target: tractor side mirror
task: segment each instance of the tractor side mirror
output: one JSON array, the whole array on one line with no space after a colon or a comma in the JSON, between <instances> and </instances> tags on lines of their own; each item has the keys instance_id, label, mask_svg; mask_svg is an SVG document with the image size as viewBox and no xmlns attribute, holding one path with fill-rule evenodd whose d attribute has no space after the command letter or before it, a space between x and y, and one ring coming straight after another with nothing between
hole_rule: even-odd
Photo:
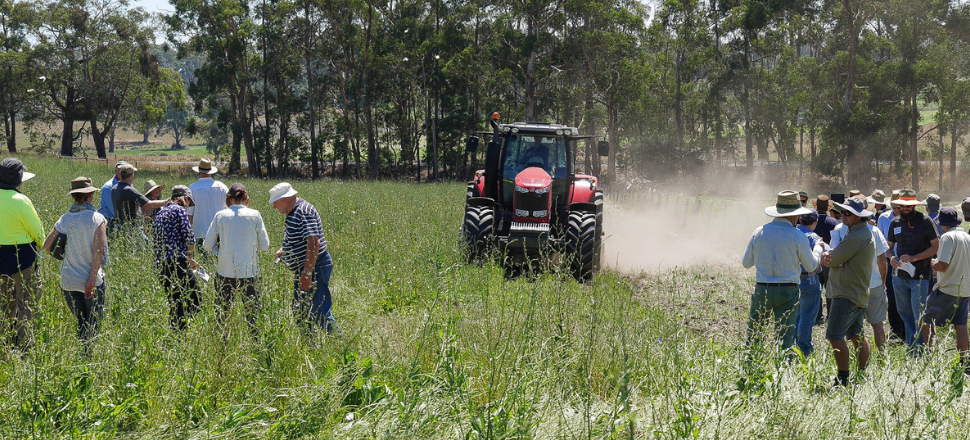
<instances>
[{"instance_id":1,"label":"tractor side mirror","mask_svg":"<svg viewBox=\"0 0 970 440\"><path fill-rule=\"evenodd\" d=\"M598 154L601 156L609 156L610 146L608 141L604 140L598 142L597 146L598 150Z\"/></svg>"},{"instance_id":2,"label":"tractor side mirror","mask_svg":"<svg viewBox=\"0 0 970 440\"><path fill-rule=\"evenodd\" d=\"M466 152L471 153L475 153L478 147L480 139L476 136L469 136L466 141Z\"/></svg>"}]
</instances>

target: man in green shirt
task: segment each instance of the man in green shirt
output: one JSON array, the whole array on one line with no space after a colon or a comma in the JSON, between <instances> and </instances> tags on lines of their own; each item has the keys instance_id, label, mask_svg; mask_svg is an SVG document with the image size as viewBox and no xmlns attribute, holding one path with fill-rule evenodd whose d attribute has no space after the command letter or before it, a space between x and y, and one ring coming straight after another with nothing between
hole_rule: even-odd
<instances>
[{"instance_id":1,"label":"man in green shirt","mask_svg":"<svg viewBox=\"0 0 970 440\"><path fill-rule=\"evenodd\" d=\"M34 176L18 158L6 158L0 164L0 285L0 302L5 305L0 330L0 337L4 337L11 323L16 334L14 344L26 349L32 344L27 334L31 324L33 310L39 302L41 296L39 277L36 273L39 246L43 244L45 237L45 231L30 199L19 191L21 184Z\"/></svg>"},{"instance_id":2,"label":"man in green shirt","mask_svg":"<svg viewBox=\"0 0 970 440\"><path fill-rule=\"evenodd\" d=\"M843 204L835 203L841 208L843 225L849 229L837 248L822 254L822 264L831 268L827 295L832 301L826 335L833 349L838 371L835 386L844 386L848 384L849 372L849 353L845 338L849 337L858 351L858 367L861 372L866 368L869 355L869 347L864 335L864 317L868 302L869 285L875 252L872 234L866 225L865 219L873 214L865 209L864 202L858 198L850 198Z\"/></svg>"}]
</instances>

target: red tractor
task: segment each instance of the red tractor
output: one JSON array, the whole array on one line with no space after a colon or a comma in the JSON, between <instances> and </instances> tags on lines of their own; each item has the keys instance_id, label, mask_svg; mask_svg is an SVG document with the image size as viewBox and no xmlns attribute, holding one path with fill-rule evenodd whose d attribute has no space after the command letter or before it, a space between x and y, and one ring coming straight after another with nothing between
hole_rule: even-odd
<instances>
[{"instance_id":1,"label":"red tractor","mask_svg":"<svg viewBox=\"0 0 970 440\"><path fill-rule=\"evenodd\" d=\"M600 252L602 247L604 196L594 176L575 173L575 153L578 141L591 139L590 135L581 137L577 128L554 124L529 122L525 123L499 124L497 112L489 122L493 130L486 150L485 169L475 172L475 179L468 184L462 236L467 246L469 261L484 260L492 249L498 249L503 255L503 264L511 265L527 261L535 261L557 255L561 261L568 262L571 273L579 281L588 281L599 268ZM478 149L479 137L473 136L467 140L466 149L472 153ZM605 157L609 152L609 142L599 141L598 153Z\"/></svg>"}]
</instances>

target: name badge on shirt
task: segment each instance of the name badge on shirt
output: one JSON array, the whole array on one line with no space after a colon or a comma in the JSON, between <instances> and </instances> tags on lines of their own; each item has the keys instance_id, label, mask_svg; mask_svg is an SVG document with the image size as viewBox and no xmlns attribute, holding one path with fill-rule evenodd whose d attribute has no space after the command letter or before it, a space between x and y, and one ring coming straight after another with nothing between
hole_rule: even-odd
<instances>
[{"instance_id":1,"label":"name badge on shirt","mask_svg":"<svg viewBox=\"0 0 970 440\"><path fill-rule=\"evenodd\" d=\"M901 234L902 229L901 227L898 227L894 228L894 234Z\"/></svg>"}]
</instances>

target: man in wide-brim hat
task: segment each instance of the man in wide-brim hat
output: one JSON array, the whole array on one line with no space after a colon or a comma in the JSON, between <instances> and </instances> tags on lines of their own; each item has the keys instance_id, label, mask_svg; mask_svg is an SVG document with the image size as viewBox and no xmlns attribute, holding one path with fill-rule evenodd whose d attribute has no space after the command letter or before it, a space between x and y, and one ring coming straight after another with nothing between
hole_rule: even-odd
<instances>
[{"instance_id":1,"label":"man in wide-brim hat","mask_svg":"<svg viewBox=\"0 0 970 440\"><path fill-rule=\"evenodd\" d=\"M875 260L876 250L873 244L873 236L866 221L873 213L865 209L865 201L861 198L851 197L844 203L836 203L843 216L843 229L848 228L837 247L822 254L822 264L831 268L829 284L826 296L832 301L825 336L833 348L838 370L836 386L844 386L848 384L849 374L849 353L845 338L849 338L858 350L858 367L860 371L866 368L869 355L869 347L864 335L864 320L869 298L869 288L873 264Z\"/></svg>"},{"instance_id":2,"label":"man in wide-brim hat","mask_svg":"<svg viewBox=\"0 0 970 440\"><path fill-rule=\"evenodd\" d=\"M768 322L772 322L780 340L782 351L791 348L794 342L799 296L798 284L802 268L817 268L820 261L821 245L811 248L808 238L794 226L801 215L813 213L811 209L801 206L798 193L794 191L783 191L778 194L776 205L765 208L765 213L775 219L753 231L741 264L746 268L756 267L756 285L752 295L749 317L749 342L755 342L758 338L755 332Z\"/></svg>"},{"instance_id":3,"label":"man in wide-brim hat","mask_svg":"<svg viewBox=\"0 0 970 440\"><path fill-rule=\"evenodd\" d=\"M193 183L189 187L195 206L188 209L189 219L192 225L197 246L196 247L204 262L208 262L209 257L203 246L204 238L216 213L226 208L226 197L228 193L228 187L223 183L212 178L218 171L208 159L202 158L198 166L191 168L198 173L199 180Z\"/></svg>"},{"instance_id":4,"label":"man in wide-brim hat","mask_svg":"<svg viewBox=\"0 0 970 440\"><path fill-rule=\"evenodd\" d=\"M937 252L939 245L939 240L934 222L922 213L915 210L915 206L925 203L917 199L916 191L911 189L900 190L898 200L892 200L891 204L899 208L899 215L894 218L890 224L887 239L889 250L886 255L895 271L892 282L897 310L904 324L906 343L911 346L921 344L922 340L917 325L917 319L922 313L929 291L930 280L932 276L931 259ZM915 268L912 274L905 270L898 270L903 263L911 263Z\"/></svg>"}]
</instances>

